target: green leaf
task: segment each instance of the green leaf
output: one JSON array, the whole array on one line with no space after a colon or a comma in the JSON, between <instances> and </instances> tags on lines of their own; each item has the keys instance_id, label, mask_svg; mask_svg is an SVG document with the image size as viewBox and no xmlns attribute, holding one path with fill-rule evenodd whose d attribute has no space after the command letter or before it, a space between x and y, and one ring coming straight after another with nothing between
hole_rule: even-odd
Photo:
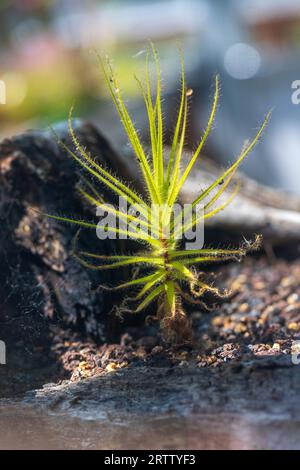
<instances>
[{"instance_id":1,"label":"green leaf","mask_svg":"<svg viewBox=\"0 0 300 470\"><path fill-rule=\"evenodd\" d=\"M114 288L114 290L117 290L135 286L141 284L145 284L151 281L153 281L157 282L158 277L158 273L153 273L155 274L152 274L135 279L119 285Z\"/></svg>"},{"instance_id":2,"label":"green leaf","mask_svg":"<svg viewBox=\"0 0 300 470\"><path fill-rule=\"evenodd\" d=\"M137 300L143 297L151 288L165 277L166 273L163 271L159 271L153 275L153 278L149 280L143 288L137 295L135 298L135 300Z\"/></svg>"},{"instance_id":3,"label":"green leaf","mask_svg":"<svg viewBox=\"0 0 300 470\"><path fill-rule=\"evenodd\" d=\"M240 186L239 182L238 182L234 190L226 200L221 204L214 209L209 212L202 214L193 221L190 222L183 226L183 230L182 228L183 233L197 226L197 224L201 221L199 220L204 220L209 218L215 215L222 210L223 210L230 204L237 194L239 190ZM175 238L177 235L175 231L175 233ZM209 202L208 207L210 204Z\"/></svg>"},{"instance_id":4,"label":"green leaf","mask_svg":"<svg viewBox=\"0 0 300 470\"><path fill-rule=\"evenodd\" d=\"M271 115L271 110L267 115L260 128L256 135L249 145L244 149L240 155L234 163L218 178L204 191L193 201L192 205L193 207L206 197L214 188L218 185L232 172L237 169L237 168L245 158L251 151L259 140L263 132L266 127Z\"/></svg>"},{"instance_id":5,"label":"green leaf","mask_svg":"<svg viewBox=\"0 0 300 470\"><path fill-rule=\"evenodd\" d=\"M188 110L187 106L188 100L187 102L187 95L184 102L183 121L180 140L176 155L175 163L171 179L168 195L168 204L172 207L177 198L178 192L178 186L179 182L178 182L180 166L181 160L184 144L186 130L187 116L187 110Z\"/></svg>"},{"instance_id":6,"label":"green leaf","mask_svg":"<svg viewBox=\"0 0 300 470\"><path fill-rule=\"evenodd\" d=\"M53 129L52 130L53 134L55 135L58 142L67 153L86 170L100 181L110 189L116 194L128 200L132 204L136 204L136 202L118 186L112 183L111 180L105 178L98 172L94 170L88 164L84 162L61 140ZM146 208L144 211L146 215L148 215L148 211L146 203L142 203L141 206L142 208Z\"/></svg>"},{"instance_id":7,"label":"green leaf","mask_svg":"<svg viewBox=\"0 0 300 470\"><path fill-rule=\"evenodd\" d=\"M173 314L175 313L176 305L175 285L173 281L166 281L165 284L166 297L168 304L170 312Z\"/></svg>"},{"instance_id":8,"label":"green leaf","mask_svg":"<svg viewBox=\"0 0 300 470\"><path fill-rule=\"evenodd\" d=\"M79 191L85 199L93 205L102 209L105 211L114 215L118 218L116 219L121 219L125 221L125 222L129 222L132 221L137 223L146 228L146 231L141 231L146 235L148 235L151 231L151 227L149 223L145 221L141 218L137 218L127 213L124 213L116 209L110 204L101 203L101 201L99 201L92 196L90 195L80 188L78 188ZM140 230L136 230L137 233L140 233Z\"/></svg>"},{"instance_id":9,"label":"green leaf","mask_svg":"<svg viewBox=\"0 0 300 470\"><path fill-rule=\"evenodd\" d=\"M165 289L164 284L161 284L152 291L143 301L137 308L135 311L135 313L137 313L141 311L145 308L162 293Z\"/></svg>"},{"instance_id":10,"label":"green leaf","mask_svg":"<svg viewBox=\"0 0 300 470\"><path fill-rule=\"evenodd\" d=\"M181 50L179 50L180 59L181 65L181 97L179 110L176 124L170 153L169 160L167 167L166 178L166 182L165 182L167 191L169 187L171 175L171 171L173 167L174 160L177 149L180 130L182 123L182 118L184 110L186 99L185 73L185 69L183 56Z\"/></svg>"},{"instance_id":11,"label":"green leaf","mask_svg":"<svg viewBox=\"0 0 300 470\"><path fill-rule=\"evenodd\" d=\"M145 264L154 266L158 266L162 265L162 261L161 260L149 257L144 257L144 258L132 256L130 259L127 259L119 261L114 262L110 264L97 265L93 265L93 264L86 261L75 254L72 255L84 266L94 270L102 270L115 269L121 267L137 264Z\"/></svg>"},{"instance_id":12,"label":"green leaf","mask_svg":"<svg viewBox=\"0 0 300 470\"><path fill-rule=\"evenodd\" d=\"M113 227L106 227L106 231L109 232L119 234L126 235L130 238L138 240L142 240L154 245L159 245L159 241L150 237L150 236L142 234L141 232L137 233L122 229ZM63 222L69 223L87 228L91 228L98 229L98 224L88 222L76 219L45 213L41 214L45 216Z\"/></svg>"},{"instance_id":13,"label":"green leaf","mask_svg":"<svg viewBox=\"0 0 300 470\"><path fill-rule=\"evenodd\" d=\"M156 50L154 44L150 42L156 67L157 82L156 99L155 105L156 115L156 143L157 149L156 153L157 163L157 179L156 184L160 193L160 201L162 201L164 180L164 169L163 146L163 124L162 120L161 97L161 73L160 68L157 51Z\"/></svg>"},{"instance_id":14,"label":"green leaf","mask_svg":"<svg viewBox=\"0 0 300 470\"><path fill-rule=\"evenodd\" d=\"M99 62L101 68L110 92L112 98L128 137L136 156L138 162L142 171L152 202L156 203L160 203L160 197L158 189L154 181L147 159L136 130L130 117L120 92L120 88L112 69L111 64L107 60L108 69L109 67L110 77L100 56L98 56Z\"/></svg>"},{"instance_id":15,"label":"green leaf","mask_svg":"<svg viewBox=\"0 0 300 470\"><path fill-rule=\"evenodd\" d=\"M182 176L177 186L177 190L172 198L171 202L175 201L185 181L193 167L206 141L212 127L216 113L219 96L219 79L216 75L215 82L215 91L213 103L207 126L203 136L196 150L193 155Z\"/></svg>"}]
</instances>

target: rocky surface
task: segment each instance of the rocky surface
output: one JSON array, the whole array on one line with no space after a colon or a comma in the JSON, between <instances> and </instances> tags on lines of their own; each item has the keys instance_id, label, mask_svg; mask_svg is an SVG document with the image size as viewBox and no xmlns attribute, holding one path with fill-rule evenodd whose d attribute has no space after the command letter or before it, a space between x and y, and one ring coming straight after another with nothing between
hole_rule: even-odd
<instances>
[{"instance_id":1,"label":"rocky surface","mask_svg":"<svg viewBox=\"0 0 300 470\"><path fill-rule=\"evenodd\" d=\"M162 450L179 449L300 449L300 424L299 407L300 377L298 367L292 364L290 356L258 357L238 362L228 362L217 368L200 368L181 365L170 367L155 367L147 365L110 372L72 383L48 384L42 389L29 393L21 403L0 402L0 448L32 449L158 449Z\"/></svg>"},{"instance_id":2,"label":"rocky surface","mask_svg":"<svg viewBox=\"0 0 300 470\"><path fill-rule=\"evenodd\" d=\"M299 370L291 363L291 357L269 357L250 359L237 363L224 364L218 369L189 367L185 365L170 367L141 366L138 370L132 368L117 371L70 384L65 382L60 385L48 384L43 389L27 394L26 403L32 403L33 398L36 406L41 406L56 412L66 412L71 416L97 420L106 417L122 420L125 416L161 416L174 413L180 416L186 416L196 413L239 413L260 412L275 417L300 419L299 402L300 381Z\"/></svg>"}]
</instances>

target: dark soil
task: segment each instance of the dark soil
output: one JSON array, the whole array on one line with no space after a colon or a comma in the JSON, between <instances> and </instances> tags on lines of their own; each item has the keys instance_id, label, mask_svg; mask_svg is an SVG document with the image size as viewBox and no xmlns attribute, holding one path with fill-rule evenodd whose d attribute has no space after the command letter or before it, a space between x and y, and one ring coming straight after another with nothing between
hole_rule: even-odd
<instances>
[{"instance_id":1,"label":"dark soil","mask_svg":"<svg viewBox=\"0 0 300 470\"><path fill-rule=\"evenodd\" d=\"M217 272L217 283L232 287L232 297L219 305L210 313L195 310L189 312L193 322L194 338L191 345L174 348L164 343L155 324L149 327L141 321L139 325L130 327L124 325L124 332L119 343L99 345L91 341L82 342L76 334L60 330L56 331L52 350L66 372L68 378L74 381L126 367L134 368L143 366L154 367L190 366L195 367L217 367L229 362L239 363L257 357L286 356L291 354L293 341L300 340L300 260L290 262L282 260L269 260L265 257L257 259L253 257L247 259L241 264L231 264L220 267Z\"/></svg>"}]
</instances>

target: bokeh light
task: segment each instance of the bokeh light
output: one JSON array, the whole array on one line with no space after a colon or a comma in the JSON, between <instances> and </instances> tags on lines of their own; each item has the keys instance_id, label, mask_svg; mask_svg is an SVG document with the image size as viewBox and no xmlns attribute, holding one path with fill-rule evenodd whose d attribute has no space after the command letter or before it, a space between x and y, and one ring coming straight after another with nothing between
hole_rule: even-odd
<instances>
[{"instance_id":1,"label":"bokeh light","mask_svg":"<svg viewBox=\"0 0 300 470\"><path fill-rule=\"evenodd\" d=\"M248 44L244 43L236 43L228 48L225 54L224 59L224 64L225 68L229 75L236 79L242 80L251 78L256 75L260 67L261 63L261 58L259 52L252 46Z\"/></svg>"}]
</instances>

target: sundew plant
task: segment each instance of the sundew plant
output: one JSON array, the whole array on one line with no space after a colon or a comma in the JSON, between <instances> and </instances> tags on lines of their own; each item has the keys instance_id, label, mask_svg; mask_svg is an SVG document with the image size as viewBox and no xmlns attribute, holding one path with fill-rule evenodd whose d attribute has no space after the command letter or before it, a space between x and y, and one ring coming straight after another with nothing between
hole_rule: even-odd
<instances>
[{"instance_id":1,"label":"sundew plant","mask_svg":"<svg viewBox=\"0 0 300 470\"><path fill-rule=\"evenodd\" d=\"M203 265L234 259L241 259L248 251L256 249L260 244L260 237L256 236L252 242L243 242L241 246L233 249L206 248L184 249L184 233L223 210L232 201L239 188L237 183L228 195L228 189L237 169L259 140L267 124L270 114L269 112L254 138L246 143L234 163L210 185L203 190L199 190L199 195L195 198L183 220L181 212L174 217L173 207L180 201L180 191L201 156L202 150L214 123L220 91L218 75L214 81L214 95L207 125L195 149L186 162L183 156L186 134L189 99L193 91L186 86L184 63L181 52L181 83L180 102L171 145L167 150L164 146L164 130L162 106L161 73L158 55L152 43L146 53L145 74L144 80L135 77L147 111L151 147L145 149L123 99L120 85L108 58L99 58L99 63L112 100L136 157L146 190L143 195L93 158L81 144L72 125L72 109L69 118L69 129L76 150L71 150L64 142L60 143L68 153L85 171L84 184L79 190L84 199L94 206L114 216L119 222L117 226L106 224L105 231L115 236L126 235L140 243L141 249L132 255L128 253L111 256L77 250L75 255L85 267L97 270L118 269L127 266L135 267L135 277L111 288L115 290L130 290L125 296L119 311L138 313L153 303L154 316L159 320L164 337L168 341L176 343L189 340L191 336L191 327L184 308L184 303L197 304L201 308L206 306L202 296L208 292L217 298L228 295L228 291L220 291L199 268ZM125 211L104 201L100 193L104 186L139 211ZM51 215L54 219L97 230L98 223ZM156 78L154 97L150 69L150 58L155 64ZM203 207L200 213L194 210L199 204Z\"/></svg>"}]
</instances>

